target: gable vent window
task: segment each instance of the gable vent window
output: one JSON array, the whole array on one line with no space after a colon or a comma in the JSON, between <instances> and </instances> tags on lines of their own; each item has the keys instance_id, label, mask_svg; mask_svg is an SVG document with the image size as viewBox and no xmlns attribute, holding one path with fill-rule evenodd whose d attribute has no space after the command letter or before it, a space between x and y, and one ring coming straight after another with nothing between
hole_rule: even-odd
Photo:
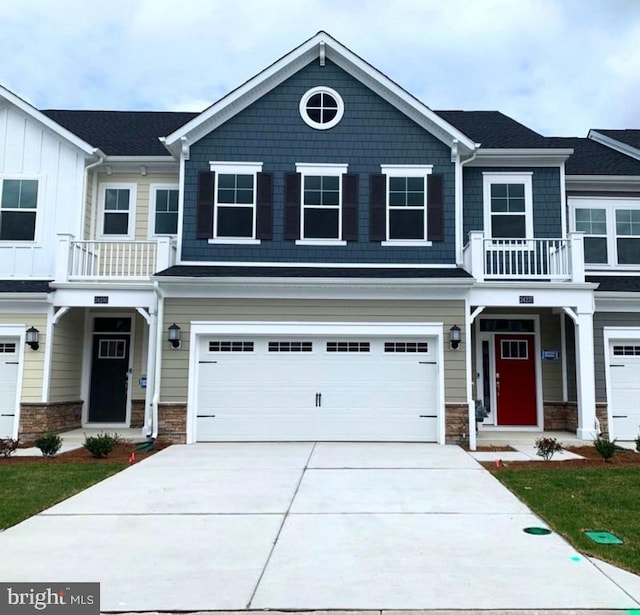
<instances>
[{"instance_id":1,"label":"gable vent window","mask_svg":"<svg viewBox=\"0 0 640 615\"><path fill-rule=\"evenodd\" d=\"M428 342L385 342L384 347L384 353L428 353Z\"/></svg>"},{"instance_id":2,"label":"gable vent window","mask_svg":"<svg viewBox=\"0 0 640 615\"><path fill-rule=\"evenodd\" d=\"M343 116L344 112L344 104L340 95L334 90L328 87L320 86L308 90L302 97L299 106L299 112L304 122L309 126L318 130L324 130L332 128L339 123Z\"/></svg>"},{"instance_id":3,"label":"gable vent window","mask_svg":"<svg viewBox=\"0 0 640 615\"><path fill-rule=\"evenodd\" d=\"M370 342L357 342L337 341L335 342L327 342L326 347L327 352L346 352L351 353L366 352L364 353L370 352Z\"/></svg>"},{"instance_id":4,"label":"gable vent window","mask_svg":"<svg viewBox=\"0 0 640 615\"><path fill-rule=\"evenodd\" d=\"M308 341L270 341L268 344L268 352L312 352L313 348L312 342Z\"/></svg>"},{"instance_id":5,"label":"gable vent window","mask_svg":"<svg viewBox=\"0 0 640 615\"><path fill-rule=\"evenodd\" d=\"M640 345L614 345L613 350L614 356L640 356Z\"/></svg>"},{"instance_id":6,"label":"gable vent window","mask_svg":"<svg viewBox=\"0 0 640 615\"><path fill-rule=\"evenodd\" d=\"M16 349L16 344L14 343L0 343L0 353L15 353Z\"/></svg>"},{"instance_id":7,"label":"gable vent window","mask_svg":"<svg viewBox=\"0 0 640 615\"><path fill-rule=\"evenodd\" d=\"M254 342L244 341L209 341L209 352L254 352Z\"/></svg>"}]
</instances>

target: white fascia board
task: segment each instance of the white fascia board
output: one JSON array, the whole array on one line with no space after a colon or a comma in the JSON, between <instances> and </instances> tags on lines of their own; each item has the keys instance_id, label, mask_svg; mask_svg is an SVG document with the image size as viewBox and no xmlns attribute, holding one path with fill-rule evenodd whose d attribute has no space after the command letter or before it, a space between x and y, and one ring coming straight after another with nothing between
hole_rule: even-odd
<instances>
[{"instance_id":1,"label":"white fascia board","mask_svg":"<svg viewBox=\"0 0 640 615\"><path fill-rule=\"evenodd\" d=\"M640 293L602 292L595 292L595 300L596 312L636 313L640 313Z\"/></svg>"},{"instance_id":2,"label":"white fascia board","mask_svg":"<svg viewBox=\"0 0 640 615\"><path fill-rule=\"evenodd\" d=\"M29 103L4 87L0 85L0 96L24 113L31 117L36 121L44 126L79 149L88 156L92 156L96 154L96 148L92 146L56 122L52 120Z\"/></svg>"},{"instance_id":3,"label":"white fascia board","mask_svg":"<svg viewBox=\"0 0 640 615\"><path fill-rule=\"evenodd\" d=\"M589 132L587 138L588 138L608 147L635 159L640 160L640 151L639 149L625 143L614 138L601 133L592 129Z\"/></svg>"},{"instance_id":4,"label":"white fascia board","mask_svg":"<svg viewBox=\"0 0 640 615\"><path fill-rule=\"evenodd\" d=\"M622 176L600 175L566 175L567 192L580 190L585 191L621 191L621 192L633 190L640 191L640 176Z\"/></svg>"},{"instance_id":5,"label":"white fascia board","mask_svg":"<svg viewBox=\"0 0 640 615\"><path fill-rule=\"evenodd\" d=\"M181 139L186 138L191 145L270 91L319 56L323 47L326 57L360 81L449 146L453 146L454 140L471 152L476 150L475 142L440 117L379 71L363 60L325 32L321 32L287 54L206 109L200 114L169 135L159 139L176 158L179 153Z\"/></svg>"},{"instance_id":6,"label":"white fascia board","mask_svg":"<svg viewBox=\"0 0 640 615\"><path fill-rule=\"evenodd\" d=\"M521 309L525 307L529 309L572 306L577 309L579 313L593 313L594 309L593 292L597 284L562 284L545 283L544 286L536 287L530 285L504 283L506 284L480 284L470 290L469 305L482 305L488 307L511 307ZM519 302L522 295L533 296L533 303L524 305Z\"/></svg>"},{"instance_id":7,"label":"white fascia board","mask_svg":"<svg viewBox=\"0 0 640 615\"><path fill-rule=\"evenodd\" d=\"M172 156L159 156L155 157L149 156L105 156L102 167L110 166L113 172L141 174L158 173L169 173L174 172L177 177L179 170L179 161Z\"/></svg>"},{"instance_id":8,"label":"white fascia board","mask_svg":"<svg viewBox=\"0 0 640 615\"><path fill-rule=\"evenodd\" d=\"M514 149L500 148L480 148L477 153L476 157L464 166L475 167L508 166L529 166L538 167L561 166L573 153L573 149L542 149L532 148Z\"/></svg>"}]
</instances>

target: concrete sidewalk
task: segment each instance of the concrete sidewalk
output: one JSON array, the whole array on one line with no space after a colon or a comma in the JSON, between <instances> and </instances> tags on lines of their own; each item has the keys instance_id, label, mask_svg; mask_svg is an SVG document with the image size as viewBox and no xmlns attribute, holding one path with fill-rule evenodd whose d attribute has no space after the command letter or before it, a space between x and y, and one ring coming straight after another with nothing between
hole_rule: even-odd
<instances>
[{"instance_id":1,"label":"concrete sidewalk","mask_svg":"<svg viewBox=\"0 0 640 615\"><path fill-rule=\"evenodd\" d=\"M0 535L0 549L13 555L0 564L0 578L5 581L101 581L102 611L146 611L371 609L378 612L402 609L555 609L627 610L640 608L639 578L584 558L557 535L535 536L522 532L525 527L541 525L541 521L472 458L458 447L417 444L268 443L173 446Z\"/></svg>"}]
</instances>

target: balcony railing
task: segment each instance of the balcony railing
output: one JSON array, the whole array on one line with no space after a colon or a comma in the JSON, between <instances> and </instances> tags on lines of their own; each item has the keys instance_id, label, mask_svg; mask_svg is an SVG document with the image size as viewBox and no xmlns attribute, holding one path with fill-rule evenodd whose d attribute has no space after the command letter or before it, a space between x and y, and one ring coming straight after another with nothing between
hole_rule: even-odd
<instances>
[{"instance_id":1,"label":"balcony railing","mask_svg":"<svg viewBox=\"0 0 640 615\"><path fill-rule=\"evenodd\" d=\"M119 280L142 281L147 280L156 272L171 266L175 261L175 247L169 238L161 238L151 241L116 241L74 240L70 235L60 235L56 281L91 281Z\"/></svg>"},{"instance_id":2,"label":"balcony railing","mask_svg":"<svg viewBox=\"0 0 640 615\"><path fill-rule=\"evenodd\" d=\"M584 257L582 233L571 233L569 238L543 238L521 239L509 238L491 239L485 238L482 232L474 231L469 234L469 242L464 249L464 266L478 281L491 280L540 280L584 282Z\"/></svg>"}]
</instances>

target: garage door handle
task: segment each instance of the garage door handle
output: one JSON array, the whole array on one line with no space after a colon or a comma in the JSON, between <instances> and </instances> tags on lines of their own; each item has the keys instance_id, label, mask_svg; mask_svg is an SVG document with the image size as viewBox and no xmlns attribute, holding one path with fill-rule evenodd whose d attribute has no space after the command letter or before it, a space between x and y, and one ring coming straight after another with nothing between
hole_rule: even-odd
<instances>
[{"instance_id":1,"label":"garage door handle","mask_svg":"<svg viewBox=\"0 0 640 615\"><path fill-rule=\"evenodd\" d=\"M209 414L211 415L197 415L197 418L214 418L217 416L213 414Z\"/></svg>"},{"instance_id":2,"label":"garage door handle","mask_svg":"<svg viewBox=\"0 0 640 615\"><path fill-rule=\"evenodd\" d=\"M437 418L436 415L419 415L419 418Z\"/></svg>"},{"instance_id":3,"label":"garage door handle","mask_svg":"<svg viewBox=\"0 0 640 615\"><path fill-rule=\"evenodd\" d=\"M1 414L0 416L5 417L12 417L16 415L14 414Z\"/></svg>"},{"instance_id":4,"label":"garage door handle","mask_svg":"<svg viewBox=\"0 0 640 615\"><path fill-rule=\"evenodd\" d=\"M626 415L613 415L612 418L616 419L627 418L629 417Z\"/></svg>"},{"instance_id":5,"label":"garage door handle","mask_svg":"<svg viewBox=\"0 0 640 615\"><path fill-rule=\"evenodd\" d=\"M4 363L7 365L17 365L20 363L17 361L13 362L7 361Z\"/></svg>"}]
</instances>

